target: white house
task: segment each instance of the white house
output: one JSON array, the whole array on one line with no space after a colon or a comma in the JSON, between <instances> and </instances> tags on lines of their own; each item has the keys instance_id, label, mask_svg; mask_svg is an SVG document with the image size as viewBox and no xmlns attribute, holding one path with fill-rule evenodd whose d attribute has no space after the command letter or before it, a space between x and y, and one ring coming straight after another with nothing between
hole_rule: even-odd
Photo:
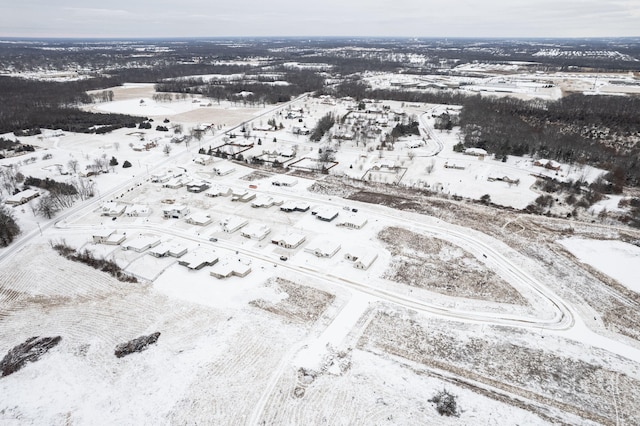
<instances>
[{"instance_id":1,"label":"white house","mask_svg":"<svg viewBox=\"0 0 640 426\"><path fill-rule=\"evenodd\" d=\"M126 209L126 205L121 205L115 202L107 202L102 205L101 210L101 216L107 216L116 217L122 215Z\"/></svg>"},{"instance_id":2,"label":"white house","mask_svg":"<svg viewBox=\"0 0 640 426\"><path fill-rule=\"evenodd\" d=\"M283 201L282 200L274 199L273 197L261 195L257 197L251 202L251 206L255 208L267 208L276 205L282 205Z\"/></svg>"},{"instance_id":3,"label":"white house","mask_svg":"<svg viewBox=\"0 0 640 426\"><path fill-rule=\"evenodd\" d=\"M160 238L153 236L140 236L133 239L122 244L121 246L123 250L132 250L139 253L156 246L160 244L161 241Z\"/></svg>"},{"instance_id":4,"label":"white house","mask_svg":"<svg viewBox=\"0 0 640 426\"><path fill-rule=\"evenodd\" d=\"M12 205L21 205L26 203L40 195L36 190L28 189L13 195L5 200L5 204Z\"/></svg>"},{"instance_id":5,"label":"white house","mask_svg":"<svg viewBox=\"0 0 640 426\"><path fill-rule=\"evenodd\" d=\"M367 223L367 219L361 215L352 214L341 218L336 224L336 226L341 226L350 228L355 229L360 229Z\"/></svg>"},{"instance_id":6,"label":"white house","mask_svg":"<svg viewBox=\"0 0 640 426\"><path fill-rule=\"evenodd\" d=\"M220 176L224 176L232 173L235 171L235 167L234 167L230 164L222 162L220 162L213 167L213 171L216 175Z\"/></svg>"},{"instance_id":7,"label":"white house","mask_svg":"<svg viewBox=\"0 0 640 426\"><path fill-rule=\"evenodd\" d=\"M213 185L210 189L205 192L205 195L210 197L227 196L231 195L233 191L230 187L223 187L219 185Z\"/></svg>"},{"instance_id":8,"label":"white house","mask_svg":"<svg viewBox=\"0 0 640 426\"><path fill-rule=\"evenodd\" d=\"M187 191L190 192L195 193L199 193L209 189L210 185L207 181L192 181L187 184Z\"/></svg>"},{"instance_id":9,"label":"white house","mask_svg":"<svg viewBox=\"0 0 640 426\"><path fill-rule=\"evenodd\" d=\"M204 226L211 224L213 220L209 214L205 212L195 212L188 215L185 219L187 223L195 225Z\"/></svg>"},{"instance_id":10,"label":"white house","mask_svg":"<svg viewBox=\"0 0 640 426\"><path fill-rule=\"evenodd\" d=\"M172 218L179 219L184 217L190 213L189 207L185 205L170 205L163 208L163 214L164 218Z\"/></svg>"},{"instance_id":11,"label":"white house","mask_svg":"<svg viewBox=\"0 0 640 426\"><path fill-rule=\"evenodd\" d=\"M310 205L308 203L300 201L287 201L281 205L280 210L286 212L295 212L293 211L305 212L309 210L310 209Z\"/></svg>"},{"instance_id":12,"label":"white house","mask_svg":"<svg viewBox=\"0 0 640 426\"><path fill-rule=\"evenodd\" d=\"M220 279L231 277L231 276L244 277L251 272L251 268L249 264L240 261L226 260L224 262L220 262L213 266L210 271L210 275Z\"/></svg>"},{"instance_id":13,"label":"white house","mask_svg":"<svg viewBox=\"0 0 640 426\"><path fill-rule=\"evenodd\" d=\"M97 244L102 243L104 243L111 235L115 233L115 230L105 229L98 229L93 232L92 236L93 242Z\"/></svg>"},{"instance_id":14,"label":"white house","mask_svg":"<svg viewBox=\"0 0 640 426\"><path fill-rule=\"evenodd\" d=\"M284 175L280 176L277 176L279 177L273 179L271 183L275 186L283 186L290 187L295 185L299 182L296 178Z\"/></svg>"},{"instance_id":15,"label":"white house","mask_svg":"<svg viewBox=\"0 0 640 426\"><path fill-rule=\"evenodd\" d=\"M213 163L213 156L204 154L200 154L195 157L193 161L197 164L199 164L205 166Z\"/></svg>"},{"instance_id":16,"label":"white house","mask_svg":"<svg viewBox=\"0 0 640 426\"><path fill-rule=\"evenodd\" d=\"M271 228L266 225L260 224L250 224L242 229L241 234L243 237L256 240L262 240L271 232Z\"/></svg>"},{"instance_id":17,"label":"white house","mask_svg":"<svg viewBox=\"0 0 640 426\"><path fill-rule=\"evenodd\" d=\"M339 212L338 208L332 207L319 207L312 210L312 215L315 215L317 219L324 221L329 222L333 220L338 216Z\"/></svg>"},{"instance_id":18,"label":"white house","mask_svg":"<svg viewBox=\"0 0 640 426\"><path fill-rule=\"evenodd\" d=\"M305 251L314 255L318 257L324 257L329 258L336 254L340 250L341 246L338 242L326 239L328 240L317 240L310 243L305 247Z\"/></svg>"},{"instance_id":19,"label":"white house","mask_svg":"<svg viewBox=\"0 0 640 426\"><path fill-rule=\"evenodd\" d=\"M256 194L254 193L248 192L250 191L239 189L241 190L233 190L232 194L231 201L236 202L248 202L256 198Z\"/></svg>"},{"instance_id":20,"label":"white house","mask_svg":"<svg viewBox=\"0 0 640 426\"><path fill-rule=\"evenodd\" d=\"M287 235L273 239L272 238L272 243L284 248L291 249L297 248L299 246L304 242L306 238L305 235L296 233L289 233Z\"/></svg>"},{"instance_id":21,"label":"white house","mask_svg":"<svg viewBox=\"0 0 640 426\"><path fill-rule=\"evenodd\" d=\"M165 183L169 181L172 177L171 175L165 172L161 172L163 173L156 173L151 175L151 182L158 183Z\"/></svg>"},{"instance_id":22,"label":"white house","mask_svg":"<svg viewBox=\"0 0 640 426\"><path fill-rule=\"evenodd\" d=\"M178 189L182 187L186 184L186 180L182 177L174 177L169 180L163 183L163 187L173 189Z\"/></svg>"},{"instance_id":23,"label":"white house","mask_svg":"<svg viewBox=\"0 0 640 426\"><path fill-rule=\"evenodd\" d=\"M248 224L248 220L238 217L228 217L223 219L220 223L223 231L227 233L231 233L235 232Z\"/></svg>"},{"instance_id":24,"label":"white house","mask_svg":"<svg viewBox=\"0 0 640 426\"><path fill-rule=\"evenodd\" d=\"M464 154L469 155L481 157L487 156L488 154L486 150L479 148L468 148L464 150Z\"/></svg>"},{"instance_id":25,"label":"white house","mask_svg":"<svg viewBox=\"0 0 640 426\"><path fill-rule=\"evenodd\" d=\"M373 251L369 250L365 248L358 248L358 249L350 251L345 254L345 259L352 261L355 268L360 269L366 270L372 265L379 255Z\"/></svg>"},{"instance_id":26,"label":"white house","mask_svg":"<svg viewBox=\"0 0 640 426\"><path fill-rule=\"evenodd\" d=\"M148 216L150 212L150 210L148 206L147 206L135 204L134 205L130 205L126 206L125 211L126 212L124 212L126 216L133 217Z\"/></svg>"},{"instance_id":27,"label":"white house","mask_svg":"<svg viewBox=\"0 0 640 426\"><path fill-rule=\"evenodd\" d=\"M159 258L162 257L172 256L173 257L179 258L186 254L188 250L186 247L178 244L173 244L166 242L154 247L149 249L148 254Z\"/></svg>"},{"instance_id":28,"label":"white house","mask_svg":"<svg viewBox=\"0 0 640 426\"><path fill-rule=\"evenodd\" d=\"M178 261L179 264L193 270L198 270L206 266L210 266L216 264L218 261L218 257L212 250L200 250L192 251L180 258Z\"/></svg>"}]
</instances>

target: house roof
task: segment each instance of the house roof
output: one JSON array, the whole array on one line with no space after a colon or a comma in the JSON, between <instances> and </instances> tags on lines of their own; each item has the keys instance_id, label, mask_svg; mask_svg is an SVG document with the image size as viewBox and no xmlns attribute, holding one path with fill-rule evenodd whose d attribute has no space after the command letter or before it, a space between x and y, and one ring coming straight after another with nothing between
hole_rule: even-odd
<instances>
[{"instance_id":1,"label":"house roof","mask_svg":"<svg viewBox=\"0 0 640 426\"><path fill-rule=\"evenodd\" d=\"M107 238L115 232L115 230L111 229L98 229L93 231L92 236L95 237Z\"/></svg>"},{"instance_id":2,"label":"house roof","mask_svg":"<svg viewBox=\"0 0 640 426\"><path fill-rule=\"evenodd\" d=\"M225 229L235 229L239 227L241 227L247 224L248 222L246 219L232 216L233 217L227 217L222 220L221 219L220 225Z\"/></svg>"},{"instance_id":3,"label":"house roof","mask_svg":"<svg viewBox=\"0 0 640 426\"><path fill-rule=\"evenodd\" d=\"M39 193L36 191L31 189L27 189L7 198L5 201L10 203L13 202L19 202L26 198L36 197Z\"/></svg>"},{"instance_id":4,"label":"house roof","mask_svg":"<svg viewBox=\"0 0 640 426\"><path fill-rule=\"evenodd\" d=\"M361 215L353 214L351 214L343 218L336 224L340 226L340 225L344 226L350 224L356 227L360 228L364 226L367 222L367 218Z\"/></svg>"},{"instance_id":5,"label":"house roof","mask_svg":"<svg viewBox=\"0 0 640 426\"><path fill-rule=\"evenodd\" d=\"M278 241L283 241L285 244L294 246L299 244L305 240L306 236L303 234L293 233L289 233L282 237L278 237L280 238L275 240Z\"/></svg>"},{"instance_id":6,"label":"house roof","mask_svg":"<svg viewBox=\"0 0 640 426\"><path fill-rule=\"evenodd\" d=\"M320 240L315 240L308 244L305 249L307 252L316 253L321 253L324 255L332 255L336 253L341 247L339 242L326 239L318 239Z\"/></svg>"},{"instance_id":7,"label":"house roof","mask_svg":"<svg viewBox=\"0 0 640 426\"><path fill-rule=\"evenodd\" d=\"M141 236L133 239L123 244L123 248L128 249L138 250L142 250L148 247L152 247L158 245L160 242L160 238L153 236Z\"/></svg>"},{"instance_id":8,"label":"house roof","mask_svg":"<svg viewBox=\"0 0 640 426\"><path fill-rule=\"evenodd\" d=\"M212 264L218 261L218 257L215 252L208 250L204 250L200 249L202 250L193 251L183 256L179 261L180 264L187 267L191 269L196 269L204 264Z\"/></svg>"},{"instance_id":9,"label":"house roof","mask_svg":"<svg viewBox=\"0 0 640 426\"><path fill-rule=\"evenodd\" d=\"M244 235L248 235L252 237L257 237L266 235L271 232L271 228L266 225L262 224L258 224L254 223L255 224L250 224L243 228L242 233Z\"/></svg>"}]
</instances>

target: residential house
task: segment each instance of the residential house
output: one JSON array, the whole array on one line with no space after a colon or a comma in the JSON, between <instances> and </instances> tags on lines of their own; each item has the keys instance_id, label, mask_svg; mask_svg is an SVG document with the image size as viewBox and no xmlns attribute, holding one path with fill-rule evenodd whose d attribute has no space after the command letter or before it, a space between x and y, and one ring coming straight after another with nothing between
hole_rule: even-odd
<instances>
[{"instance_id":1,"label":"residential house","mask_svg":"<svg viewBox=\"0 0 640 426\"><path fill-rule=\"evenodd\" d=\"M197 164L203 165L204 166L212 164L214 160L214 156L204 154L200 154L195 157L193 161Z\"/></svg>"},{"instance_id":2,"label":"residential house","mask_svg":"<svg viewBox=\"0 0 640 426\"><path fill-rule=\"evenodd\" d=\"M224 176L232 173L235 171L235 167L228 163L223 162L219 162L213 167L213 171L216 175L220 176Z\"/></svg>"},{"instance_id":3,"label":"residential house","mask_svg":"<svg viewBox=\"0 0 640 426\"><path fill-rule=\"evenodd\" d=\"M241 234L243 237L256 240L262 240L271 232L271 228L266 225L260 224L250 224L242 229Z\"/></svg>"},{"instance_id":4,"label":"residential house","mask_svg":"<svg viewBox=\"0 0 640 426\"><path fill-rule=\"evenodd\" d=\"M304 242L306 238L305 235L296 233L289 233L284 236L279 237L274 239L272 239L272 243L284 248L291 249L297 248L299 246Z\"/></svg>"},{"instance_id":5,"label":"residential house","mask_svg":"<svg viewBox=\"0 0 640 426\"><path fill-rule=\"evenodd\" d=\"M187 186L187 191L190 192L195 193L199 193L204 191L210 188L210 186L208 182L204 181L191 181Z\"/></svg>"},{"instance_id":6,"label":"residential house","mask_svg":"<svg viewBox=\"0 0 640 426\"><path fill-rule=\"evenodd\" d=\"M121 215L125 212L127 205L119 204L115 202L107 202L102 205L101 210L101 215L104 216L116 217Z\"/></svg>"},{"instance_id":7,"label":"residential house","mask_svg":"<svg viewBox=\"0 0 640 426\"><path fill-rule=\"evenodd\" d=\"M273 197L267 196L258 196L251 202L251 206L255 208L267 208L276 205L282 205L283 201L279 199L274 199Z\"/></svg>"},{"instance_id":8,"label":"residential house","mask_svg":"<svg viewBox=\"0 0 640 426\"><path fill-rule=\"evenodd\" d=\"M190 213L189 207L185 205L170 205L163 208L163 218L172 218L179 219L184 217Z\"/></svg>"},{"instance_id":9,"label":"residential house","mask_svg":"<svg viewBox=\"0 0 640 426\"><path fill-rule=\"evenodd\" d=\"M37 197L40 195L37 191L30 189L25 190L13 195L9 197L5 200L5 204L11 205L15 206L24 204Z\"/></svg>"},{"instance_id":10,"label":"residential house","mask_svg":"<svg viewBox=\"0 0 640 426\"><path fill-rule=\"evenodd\" d=\"M280 210L286 212L295 212L293 211L305 212L309 210L310 209L310 205L308 203L300 201L287 201L280 206Z\"/></svg>"},{"instance_id":11,"label":"residential house","mask_svg":"<svg viewBox=\"0 0 640 426\"><path fill-rule=\"evenodd\" d=\"M367 223L367 219L364 216L360 215L351 214L344 217L339 220L336 224L336 226L341 226L350 228L355 229L360 229Z\"/></svg>"},{"instance_id":12,"label":"residential house","mask_svg":"<svg viewBox=\"0 0 640 426\"><path fill-rule=\"evenodd\" d=\"M231 195L233 191L230 187L223 187L219 185L213 185L210 189L205 192L205 195L210 197L227 196Z\"/></svg>"},{"instance_id":13,"label":"residential house","mask_svg":"<svg viewBox=\"0 0 640 426\"><path fill-rule=\"evenodd\" d=\"M281 175L272 180L272 185L277 186L282 186L291 187L297 184L298 180L295 178L289 176L283 175Z\"/></svg>"},{"instance_id":14,"label":"residential house","mask_svg":"<svg viewBox=\"0 0 640 426\"><path fill-rule=\"evenodd\" d=\"M235 261L228 259L213 266L210 271L210 275L218 279L228 278L232 276L243 277L247 276L251 271L250 265L245 262L239 260Z\"/></svg>"},{"instance_id":15,"label":"residential house","mask_svg":"<svg viewBox=\"0 0 640 426\"><path fill-rule=\"evenodd\" d=\"M223 231L227 233L231 233L235 232L248 224L248 222L246 219L238 217L228 217L223 219L220 223Z\"/></svg>"},{"instance_id":16,"label":"residential house","mask_svg":"<svg viewBox=\"0 0 640 426\"><path fill-rule=\"evenodd\" d=\"M186 254L188 250L185 246L166 242L158 245L149 249L148 254L158 258L163 257L171 256L172 257L179 258Z\"/></svg>"},{"instance_id":17,"label":"residential house","mask_svg":"<svg viewBox=\"0 0 640 426\"><path fill-rule=\"evenodd\" d=\"M322 257L329 258L331 257L340 250L341 246L337 241L327 240L317 240L310 243L305 247L305 251L314 255L318 257Z\"/></svg>"},{"instance_id":18,"label":"residential house","mask_svg":"<svg viewBox=\"0 0 640 426\"><path fill-rule=\"evenodd\" d=\"M129 217L133 217L148 216L150 212L150 210L148 206L147 206L135 204L134 205L130 205L126 206L124 213L125 215Z\"/></svg>"},{"instance_id":19,"label":"residential house","mask_svg":"<svg viewBox=\"0 0 640 426\"><path fill-rule=\"evenodd\" d=\"M338 208L330 207L319 207L312 210L312 215L315 215L317 219L324 221L329 222L333 220L338 216L339 212Z\"/></svg>"},{"instance_id":20,"label":"residential house","mask_svg":"<svg viewBox=\"0 0 640 426\"><path fill-rule=\"evenodd\" d=\"M464 154L467 155L476 156L482 158L483 158L488 155L487 151L483 149L479 148L468 148L464 150Z\"/></svg>"},{"instance_id":21,"label":"residential house","mask_svg":"<svg viewBox=\"0 0 640 426\"><path fill-rule=\"evenodd\" d=\"M256 194L243 189L238 189L240 190L233 190L231 195L231 201L236 202L248 202L256 198Z\"/></svg>"},{"instance_id":22,"label":"residential house","mask_svg":"<svg viewBox=\"0 0 640 426\"><path fill-rule=\"evenodd\" d=\"M201 249L194 251L190 252L180 258L178 261L179 264L193 270L197 270L201 269L206 266L212 266L218 262L218 257L213 251Z\"/></svg>"},{"instance_id":23,"label":"residential house","mask_svg":"<svg viewBox=\"0 0 640 426\"><path fill-rule=\"evenodd\" d=\"M345 255L345 259L352 261L355 268L365 270L369 268L374 262L377 258L378 254L370 250L364 248L360 248L355 250L347 252Z\"/></svg>"},{"instance_id":24,"label":"residential house","mask_svg":"<svg viewBox=\"0 0 640 426\"><path fill-rule=\"evenodd\" d=\"M140 236L133 239L122 244L121 246L123 250L132 250L136 252L140 253L148 249L159 245L161 241L160 238L153 236Z\"/></svg>"},{"instance_id":25,"label":"residential house","mask_svg":"<svg viewBox=\"0 0 640 426\"><path fill-rule=\"evenodd\" d=\"M195 212L188 215L185 219L187 223L195 225L204 226L211 224L213 220L209 214L205 212Z\"/></svg>"}]
</instances>

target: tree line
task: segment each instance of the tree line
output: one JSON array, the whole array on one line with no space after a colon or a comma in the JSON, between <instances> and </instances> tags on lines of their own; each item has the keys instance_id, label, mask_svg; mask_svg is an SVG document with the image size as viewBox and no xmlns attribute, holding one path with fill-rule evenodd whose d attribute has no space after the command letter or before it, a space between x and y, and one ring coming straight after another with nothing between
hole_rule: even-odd
<instances>
[{"instance_id":1,"label":"tree line","mask_svg":"<svg viewBox=\"0 0 640 426\"><path fill-rule=\"evenodd\" d=\"M621 176L625 185L640 186L640 97L590 96L574 94L555 101L525 101L512 98L488 98L477 96L465 98L459 120L461 127L462 144L466 147L483 148L499 157L510 155L527 155L554 160L570 164L588 164L611 171L610 177Z\"/></svg>"}]
</instances>

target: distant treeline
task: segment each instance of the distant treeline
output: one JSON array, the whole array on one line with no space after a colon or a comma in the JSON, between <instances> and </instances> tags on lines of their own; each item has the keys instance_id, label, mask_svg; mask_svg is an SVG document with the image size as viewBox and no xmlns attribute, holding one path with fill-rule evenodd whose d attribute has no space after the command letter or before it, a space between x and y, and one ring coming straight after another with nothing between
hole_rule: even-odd
<instances>
[{"instance_id":1,"label":"distant treeline","mask_svg":"<svg viewBox=\"0 0 640 426\"><path fill-rule=\"evenodd\" d=\"M108 85L112 82L108 79L82 80L62 83L58 82L31 80L5 76L0 78L0 133L16 132L20 136L23 130L44 128L80 132L96 132L96 126L102 126L100 132L133 124L144 119L120 114L95 114L80 110L77 106L92 101L85 91Z\"/></svg>"},{"instance_id":2,"label":"distant treeline","mask_svg":"<svg viewBox=\"0 0 640 426\"><path fill-rule=\"evenodd\" d=\"M281 81L286 81L289 85L272 85L273 79L266 79L259 75L247 75L244 80L218 81L219 80L206 81L201 77L196 77L180 79L165 80L155 85L157 92L165 92L199 94L215 100L239 100L246 103L276 103L289 101L293 97L306 92L314 92L323 88L324 80L318 73L308 70L293 71L289 70L279 70L282 74Z\"/></svg>"}]
</instances>

